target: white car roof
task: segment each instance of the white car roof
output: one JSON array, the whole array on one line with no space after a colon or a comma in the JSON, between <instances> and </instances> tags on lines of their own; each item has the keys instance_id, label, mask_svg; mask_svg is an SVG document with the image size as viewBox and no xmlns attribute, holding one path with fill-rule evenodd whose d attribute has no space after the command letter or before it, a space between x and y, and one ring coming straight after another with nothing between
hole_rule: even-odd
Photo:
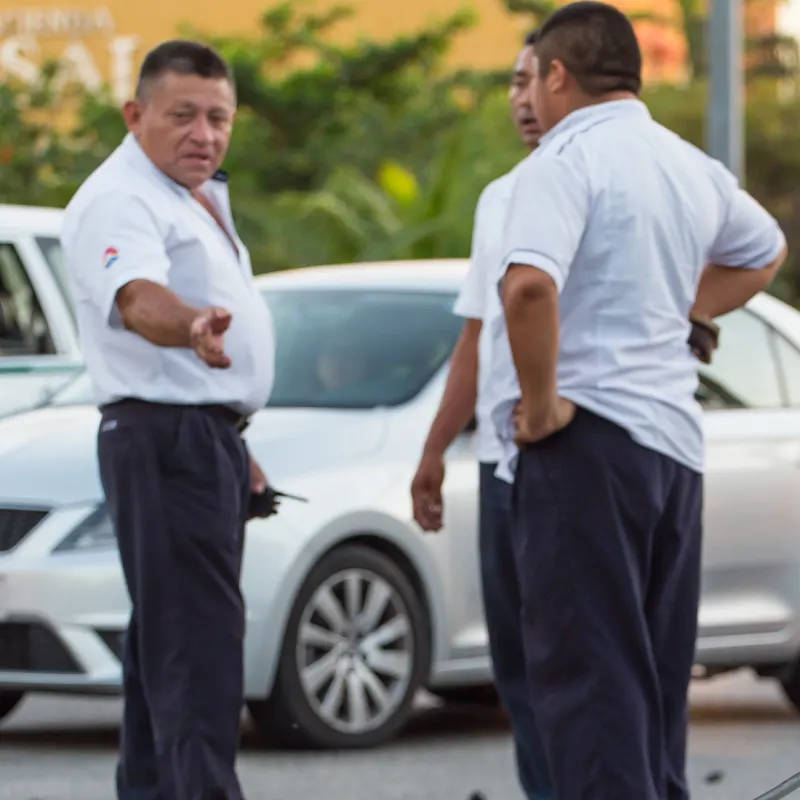
<instances>
[{"instance_id":1,"label":"white car roof","mask_svg":"<svg viewBox=\"0 0 800 800\"><path fill-rule=\"evenodd\" d=\"M260 275L255 278L258 289L301 289L305 288L320 289L372 288L383 289L408 289L455 292L459 290L468 270L469 263L467 259L443 259L439 260L393 261L307 267Z\"/></svg>"},{"instance_id":2,"label":"white car roof","mask_svg":"<svg viewBox=\"0 0 800 800\"><path fill-rule=\"evenodd\" d=\"M58 208L0 204L0 231L36 235L59 235L62 226L63 210Z\"/></svg>"}]
</instances>

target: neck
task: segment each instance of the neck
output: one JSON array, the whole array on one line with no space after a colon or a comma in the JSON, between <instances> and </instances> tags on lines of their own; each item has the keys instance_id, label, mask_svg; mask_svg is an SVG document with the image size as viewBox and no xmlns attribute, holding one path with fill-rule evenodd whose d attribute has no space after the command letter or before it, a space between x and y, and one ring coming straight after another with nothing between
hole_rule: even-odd
<instances>
[{"instance_id":1,"label":"neck","mask_svg":"<svg viewBox=\"0 0 800 800\"><path fill-rule=\"evenodd\" d=\"M587 107L595 106L605 103L622 100L635 100L639 97L631 91L616 91L595 95L589 95L582 93L576 95L569 108L568 113Z\"/></svg>"}]
</instances>

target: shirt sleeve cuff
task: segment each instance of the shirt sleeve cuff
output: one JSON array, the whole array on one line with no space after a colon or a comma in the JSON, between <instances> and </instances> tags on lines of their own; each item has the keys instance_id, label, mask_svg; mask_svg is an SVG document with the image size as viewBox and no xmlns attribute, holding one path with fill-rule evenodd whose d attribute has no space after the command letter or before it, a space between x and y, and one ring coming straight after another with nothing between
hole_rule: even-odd
<instances>
[{"instance_id":1,"label":"shirt sleeve cuff","mask_svg":"<svg viewBox=\"0 0 800 800\"><path fill-rule=\"evenodd\" d=\"M758 266L753 267L756 269L762 269L773 263L779 256L788 243L782 230L776 224L776 234L775 241L771 249L766 252L764 258L758 262Z\"/></svg>"},{"instance_id":2,"label":"shirt sleeve cuff","mask_svg":"<svg viewBox=\"0 0 800 800\"><path fill-rule=\"evenodd\" d=\"M565 277L558 265L551 257L537 251L520 249L512 251L504 260L501 274L503 278L511 264L518 264L530 266L540 270L550 276L555 284L559 295L563 288L565 281Z\"/></svg>"},{"instance_id":3,"label":"shirt sleeve cuff","mask_svg":"<svg viewBox=\"0 0 800 800\"><path fill-rule=\"evenodd\" d=\"M136 280L145 280L166 287L168 283L167 276L158 270L147 272L138 269L120 273L107 282L102 299L101 312L105 321L112 327L119 328L123 327L121 316L115 304L117 294L122 287Z\"/></svg>"},{"instance_id":4,"label":"shirt sleeve cuff","mask_svg":"<svg viewBox=\"0 0 800 800\"><path fill-rule=\"evenodd\" d=\"M481 320L483 319L483 308L481 302L475 298L459 296L456 300L453 307L453 313L458 316L463 318Z\"/></svg>"}]
</instances>

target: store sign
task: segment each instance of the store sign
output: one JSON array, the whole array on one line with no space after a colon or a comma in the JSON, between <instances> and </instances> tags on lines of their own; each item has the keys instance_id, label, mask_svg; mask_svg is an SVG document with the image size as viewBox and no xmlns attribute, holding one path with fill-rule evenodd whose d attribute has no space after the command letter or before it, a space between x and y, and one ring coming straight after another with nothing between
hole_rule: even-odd
<instances>
[{"instance_id":1,"label":"store sign","mask_svg":"<svg viewBox=\"0 0 800 800\"><path fill-rule=\"evenodd\" d=\"M59 82L61 87L74 82L90 91L98 91L104 84L109 86L116 101L121 103L129 97L134 87L134 69L140 38L135 35L118 35L112 12L105 7L87 9L44 7L0 11L0 78L18 79L34 85L40 77L42 68L47 62L58 61L61 67Z\"/></svg>"}]
</instances>

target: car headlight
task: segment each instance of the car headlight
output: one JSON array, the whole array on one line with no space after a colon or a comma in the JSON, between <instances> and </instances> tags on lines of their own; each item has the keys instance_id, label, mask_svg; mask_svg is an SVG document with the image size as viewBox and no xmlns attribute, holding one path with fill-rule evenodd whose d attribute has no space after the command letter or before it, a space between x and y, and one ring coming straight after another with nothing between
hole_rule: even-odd
<instances>
[{"instance_id":1,"label":"car headlight","mask_svg":"<svg viewBox=\"0 0 800 800\"><path fill-rule=\"evenodd\" d=\"M54 552L100 550L116 549L117 545L115 532L106 506L103 504L98 507L75 528L58 546Z\"/></svg>"}]
</instances>

